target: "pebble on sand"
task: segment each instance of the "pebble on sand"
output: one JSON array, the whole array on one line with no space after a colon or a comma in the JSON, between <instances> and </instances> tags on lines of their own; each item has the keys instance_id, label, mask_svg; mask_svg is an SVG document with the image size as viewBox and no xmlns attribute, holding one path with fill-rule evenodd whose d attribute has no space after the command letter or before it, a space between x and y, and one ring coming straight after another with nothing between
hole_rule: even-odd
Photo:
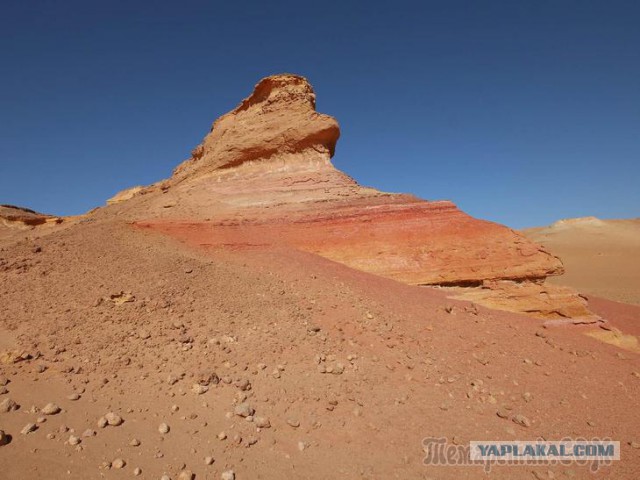
<instances>
[{"instance_id":1,"label":"pebble on sand","mask_svg":"<svg viewBox=\"0 0 640 480\"><path fill-rule=\"evenodd\" d=\"M287 419L287 424L294 428L296 428L300 426L300 422L296 419L289 418L291 419Z\"/></svg>"},{"instance_id":2,"label":"pebble on sand","mask_svg":"<svg viewBox=\"0 0 640 480\"><path fill-rule=\"evenodd\" d=\"M529 427L531 426L531 422L528 418L521 414L516 414L512 419L513 422L524 427Z\"/></svg>"},{"instance_id":3,"label":"pebble on sand","mask_svg":"<svg viewBox=\"0 0 640 480\"><path fill-rule=\"evenodd\" d=\"M38 429L37 425L33 423L29 423L25 425L25 426L21 431L20 433L24 435L26 435Z\"/></svg>"},{"instance_id":4,"label":"pebble on sand","mask_svg":"<svg viewBox=\"0 0 640 480\"><path fill-rule=\"evenodd\" d=\"M123 423L123 419L119 415L114 413L115 412L109 412L104 417L109 425L112 426L118 426L122 424Z\"/></svg>"},{"instance_id":5,"label":"pebble on sand","mask_svg":"<svg viewBox=\"0 0 640 480\"><path fill-rule=\"evenodd\" d=\"M198 384L195 384L192 386L192 390L194 394L200 395L206 393L209 389L207 386Z\"/></svg>"},{"instance_id":6,"label":"pebble on sand","mask_svg":"<svg viewBox=\"0 0 640 480\"><path fill-rule=\"evenodd\" d=\"M254 417L254 424L259 428L270 428L271 426L269 419L266 417Z\"/></svg>"},{"instance_id":7,"label":"pebble on sand","mask_svg":"<svg viewBox=\"0 0 640 480\"><path fill-rule=\"evenodd\" d=\"M234 408L234 414L243 417L247 417L252 415L256 411L247 403L241 403Z\"/></svg>"},{"instance_id":8,"label":"pebble on sand","mask_svg":"<svg viewBox=\"0 0 640 480\"><path fill-rule=\"evenodd\" d=\"M194 473L192 471L188 470L183 470L178 476L178 480L193 480L195 477Z\"/></svg>"},{"instance_id":9,"label":"pebble on sand","mask_svg":"<svg viewBox=\"0 0 640 480\"><path fill-rule=\"evenodd\" d=\"M54 403L48 403L48 404L44 406L41 410L41 412L45 415L53 415L57 414L61 412L61 408L57 405Z\"/></svg>"},{"instance_id":10,"label":"pebble on sand","mask_svg":"<svg viewBox=\"0 0 640 480\"><path fill-rule=\"evenodd\" d=\"M169 433L170 429L169 425L165 423L161 423L158 428L159 433L164 434L165 434Z\"/></svg>"},{"instance_id":11,"label":"pebble on sand","mask_svg":"<svg viewBox=\"0 0 640 480\"><path fill-rule=\"evenodd\" d=\"M7 398L0 402L0 411L1 413L5 413L16 410L19 408L18 404L10 398Z\"/></svg>"}]
</instances>

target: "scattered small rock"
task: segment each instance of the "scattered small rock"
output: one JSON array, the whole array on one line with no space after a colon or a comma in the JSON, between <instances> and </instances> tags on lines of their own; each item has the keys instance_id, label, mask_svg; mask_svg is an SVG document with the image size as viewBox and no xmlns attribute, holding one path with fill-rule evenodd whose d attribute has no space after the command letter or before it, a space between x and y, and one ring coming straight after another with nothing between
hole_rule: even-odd
<instances>
[{"instance_id":1,"label":"scattered small rock","mask_svg":"<svg viewBox=\"0 0 640 480\"><path fill-rule=\"evenodd\" d=\"M257 443L259 439L254 436L250 436L246 441L245 446L248 447L249 447Z\"/></svg>"},{"instance_id":2,"label":"scattered small rock","mask_svg":"<svg viewBox=\"0 0 640 480\"><path fill-rule=\"evenodd\" d=\"M254 414L256 412L255 411L248 403L244 402L235 407L234 410L235 415L237 415L245 418Z\"/></svg>"},{"instance_id":3,"label":"scattered small rock","mask_svg":"<svg viewBox=\"0 0 640 480\"><path fill-rule=\"evenodd\" d=\"M79 400L81 397L81 395L77 393L73 393L67 396L67 398L68 400L75 401Z\"/></svg>"},{"instance_id":4,"label":"scattered small rock","mask_svg":"<svg viewBox=\"0 0 640 480\"><path fill-rule=\"evenodd\" d=\"M3 413L7 413L18 409L19 405L14 401L10 398L7 398L0 402L0 412Z\"/></svg>"},{"instance_id":5,"label":"scattered small rock","mask_svg":"<svg viewBox=\"0 0 640 480\"><path fill-rule=\"evenodd\" d=\"M129 442L130 447L131 446L136 447L141 445L141 441L135 438Z\"/></svg>"},{"instance_id":6,"label":"scattered small rock","mask_svg":"<svg viewBox=\"0 0 640 480\"><path fill-rule=\"evenodd\" d=\"M41 410L41 412L45 415L53 415L57 414L61 412L61 408L57 405L54 403L48 403L48 404L44 406Z\"/></svg>"},{"instance_id":7,"label":"scattered small rock","mask_svg":"<svg viewBox=\"0 0 640 480\"><path fill-rule=\"evenodd\" d=\"M524 427L529 427L531 426L531 422L528 418L521 414L516 414L512 419L513 422Z\"/></svg>"},{"instance_id":8,"label":"scattered small rock","mask_svg":"<svg viewBox=\"0 0 640 480\"><path fill-rule=\"evenodd\" d=\"M194 473L192 471L188 470L182 470L178 476L178 480L193 480L195 477Z\"/></svg>"},{"instance_id":9,"label":"scattered small rock","mask_svg":"<svg viewBox=\"0 0 640 480\"><path fill-rule=\"evenodd\" d=\"M0 447L9 443L9 438L8 436L4 431L0 430Z\"/></svg>"},{"instance_id":10,"label":"scattered small rock","mask_svg":"<svg viewBox=\"0 0 640 480\"><path fill-rule=\"evenodd\" d=\"M112 426L118 426L122 424L123 423L123 419L119 415L112 412L108 412L104 417L109 425Z\"/></svg>"},{"instance_id":11,"label":"scattered small rock","mask_svg":"<svg viewBox=\"0 0 640 480\"><path fill-rule=\"evenodd\" d=\"M121 292L109 295L109 299L115 304L118 305L122 305L126 303L131 303L135 301L135 296L128 292Z\"/></svg>"},{"instance_id":12,"label":"scattered small rock","mask_svg":"<svg viewBox=\"0 0 640 480\"><path fill-rule=\"evenodd\" d=\"M221 480L235 480L235 472L232 470L226 470L228 471L224 471L221 475Z\"/></svg>"},{"instance_id":13,"label":"scattered small rock","mask_svg":"<svg viewBox=\"0 0 640 480\"><path fill-rule=\"evenodd\" d=\"M300 422L296 419L290 419L292 418L288 419L287 420L287 424L294 428L298 428L300 426Z\"/></svg>"},{"instance_id":14,"label":"scattered small rock","mask_svg":"<svg viewBox=\"0 0 640 480\"><path fill-rule=\"evenodd\" d=\"M212 456L209 456L205 457L204 461L206 465L212 465L214 462L214 458Z\"/></svg>"},{"instance_id":15,"label":"scattered small rock","mask_svg":"<svg viewBox=\"0 0 640 480\"><path fill-rule=\"evenodd\" d=\"M6 376L2 375L4 376L0 376L0 386L5 386L9 383L9 379Z\"/></svg>"},{"instance_id":16,"label":"scattered small rock","mask_svg":"<svg viewBox=\"0 0 640 480\"><path fill-rule=\"evenodd\" d=\"M266 417L254 417L253 421L257 428L269 428L271 427L270 420Z\"/></svg>"},{"instance_id":17,"label":"scattered small rock","mask_svg":"<svg viewBox=\"0 0 640 480\"><path fill-rule=\"evenodd\" d=\"M197 379L199 384L206 386L215 385L219 384L220 380L219 376L214 372L207 371L203 371L199 373Z\"/></svg>"},{"instance_id":18,"label":"scattered small rock","mask_svg":"<svg viewBox=\"0 0 640 480\"><path fill-rule=\"evenodd\" d=\"M147 330L140 330L138 333L139 338L145 340L150 338L151 337L151 333Z\"/></svg>"},{"instance_id":19,"label":"scattered small rock","mask_svg":"<svg viewBox=\"0 0 640 480\"><path fill-rule=\"evenodd\" d=\"M138 476L142 474L142 472L141 468L138 467L134 469L133 474L134 476Z\"/></svg>"},{"instance_id":20,"label":"scattered small rock","mask_svg":"<svg viewBox=\"0 0 640 480\"><path fill-rule=\"evenodd\" d=\"M208 386L199 384L194 384L192 387L192 391L196 394L200 395L205 393L209 390Z\"/></svg>"},{"instance_id":21,"label":"scattered small rock","mask_svg":"<svg viewBox=\"0 0 640 480\"><path fill-rule=\"evenodd\" d=\"M236 381L236 386L242 391L247 391L251 390L252 387L250 381L247 379L242 379L237 382Z\"/></svg>"},{"instance_id":22,"label":"scattered small rock","mask_svg":"<svg viewBox=\"0 0 640 480\"><path fill-rule=\"evenodd\" d=\"M75 446L81 443L81 439L77 436L73 435L71 435L68 440L69 445Z\"/></svg>"},{"instance_id":23,"label":"scattered small rock","mask_svg":"<svg viewBox=\"0 0 640 480\"><path fill-rule=\"evenodd\" d=\"M112 467L116 469L123 469L126 464L125 460L124 460L121 458L116 458L112 463Z\"/></svg>"},{"instance_id":24,"label":"scattered small rock","mask_svg":"<svg viewBox=\"0 0 640 480\"><path fill-rule=\"evenodd\" d=\"M158 430L161 434L165 434L169 433L170 429L169 425L165 423L161 423L158 428Z\"/></svg>"},{"instance_id":25,"label":"scattered small rock","mask_svg":"<svg viewBox=\"0 0 640 480\"><path fill-rule=\"evenodd\" d=\"M504 419L508 419L510 416L509 412L505 409L501 408L496 412L497 416Z\"/></svg>"},{"instance_id":26,"label":"scattered small rock","mask_svg":"<svg viewBox=\"0 0 640 480\"><path fill-rule=\"evenodd\" d=\"M38 429L37 425L33 423L29 423L25 425L25 426L21 431L20 433L24 435L26 435L35 431Z\"/></svg>"}]
</instances>

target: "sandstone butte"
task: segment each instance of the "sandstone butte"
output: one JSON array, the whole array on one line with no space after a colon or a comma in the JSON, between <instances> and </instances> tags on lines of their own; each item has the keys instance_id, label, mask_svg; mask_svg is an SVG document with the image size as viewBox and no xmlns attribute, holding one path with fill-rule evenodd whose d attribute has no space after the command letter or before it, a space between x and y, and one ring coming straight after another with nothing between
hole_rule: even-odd
<instances>
[{"instance_id":1,"label":"sandstone butte","mask_svg":"<svg viewBox=\"0 0 640 480\"><path fill-rule=\"evenodd\" d=\"M319 255L354 268L409 284L451 288L452 295L497 308L553 319L595 320L584 299L569 288L545 284L547 276L563 274L562 262L537 244L505 226L471 217L448 201L425 201L411 195L386 193L358 185L353 179L336 169L331 161L341 131L334 117L316 112L314 89L304 77L284 74L261 79L251 94L233 110L216 120L201 144L192 151L191 157L176 168L171 178L146 188L137 187L119 194L128 203L137 199L137 212L146 214L147 218L134 218L136 226L155 229L192 244L216 248L292 247Z\"/></svg>"},{"instance_id":2,"label":"sandstone butte","mask_svg":"<svg viewBox=\"0 0 640 480\"><path fill-rule=\"evenodd\" d=\"M434 286L449 289L452 296L496 308L563 322L595 322L599 318L589 311L586 300L571 289L545 283L547 276L563 274L562 262L539 245L505 226L471 217L448 201L426 201L411 195L387 193L363 186L335 168L331 161L341 131L334 117L316 112L314 90L306 79L298 75L282 74L261 79L251 94L233 110L216 120L201 144L193 150L190 157L175 169L171 178L146 187L139 186L121 192L107 202L107 210L141 228L159 231L192 245L208 248L249 249L294 248L322 256L350 267L413 285Z\"/></svg>"}]
</instances>

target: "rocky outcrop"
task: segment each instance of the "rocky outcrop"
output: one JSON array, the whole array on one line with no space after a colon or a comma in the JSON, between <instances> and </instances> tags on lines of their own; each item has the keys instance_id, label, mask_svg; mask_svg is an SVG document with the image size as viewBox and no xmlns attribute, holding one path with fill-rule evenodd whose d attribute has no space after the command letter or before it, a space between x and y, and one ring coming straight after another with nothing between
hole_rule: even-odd
<instances>
[{"instance_id":1,"label":"rocky outcrop","mask_svg":"<svg viewBox=\"0 0 640 480\"><path fill-rule=\"evenodd\" d=\"M7 227L20 228L28 228L48 224L55 224L62 223L63 219L60 217L44 214L25 208L9 205L0 205L0 224L1 224Z\"/></svg>"},{"instance_id":2,"label":"rocky outcrop","mask_svg":"<svg viewBox=\"0 0 640 480\"><path fill-rule=\"evenodd\" d=\"M467 300L495 309L524 313L530 316L547 320L553 323L570 323L575 324L594 323L599 320L598 316L591 313L588 308L587 300L570 288L547 283L542 280L525 280L519 281L506 280L486 281L476 288L448 288L454 299Z\"/></svg>"},{"instance_id":3,"label":"rocky outcrop","mask_svg":"<svg viewBox=\"0 0 640 480\"><path fill-rule=\"evenodd\" d=\"M239 166L247 162L269 159L287 153L297 153L312 151L322 155L332 156L339 136L339 128L335 118L315 112L315 94L310 84L302 77L295 75L277 75L262 79L256 86L254 92L235 109L216 120L202 143L193 150L191 158L177 167L174 173L174 180L188 178L192 179L220 169L226 169Z\"/></svg>"},{"instance_id":4,"label":"rocky outcrop","mask_svg":"<svg viewBox=\"0 0 640 480\"><path fill-rule=\"evenodd\" d=\"M171 179L152 188L164 193L146 199L145 208L158 218L137 222L138 226L157 229L194 244L217 248L240 248L283 245L314 253L355 268L410 284L482 288L482 295L476 295L477 302L490 304L486 297L493 290L504 300L506 283L498 288L487 282L507 281L519 287L512 300L495 303L505 309L526 312L530 310L524 292L538 296L544 294L534 288L521 288L523 284L540 285L547 276L561 274L563 270L560 260L520 234L502 225L472 218L447 201L425 201L409 195L390 194L361 186L333 166L331 160L339 134L338 125L334 118L315 112L315 93L305 78L294 75L278 75L260 80L252 94L237 107L217 120L203 142L193 150L192 157L179 166ZM590 313L579 299L567 310L555 304L568 298L565 294L547 297L534 310L549 318L565 315L588 317Z\"/></svg>"},{"instance_id":5,"label":"rocky outcrop","mask_svg":"<svg viewBox=\"0 0 640 480\"><path fill-rule=\"evenodd\" d=\"M111 205L123 202L143 193L148 189L142 186L136 186L131 188L123 190L117 193L112 197L107 200L107 205Z\"/></svg>"}]
</instances>

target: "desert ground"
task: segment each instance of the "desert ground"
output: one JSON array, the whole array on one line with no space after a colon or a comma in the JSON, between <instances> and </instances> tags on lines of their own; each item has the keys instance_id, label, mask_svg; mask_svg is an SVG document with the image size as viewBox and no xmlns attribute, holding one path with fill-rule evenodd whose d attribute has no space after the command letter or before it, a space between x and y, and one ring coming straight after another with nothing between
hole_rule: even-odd
<instances>
[{"instance_id":1,"label":"desert ground","mask_svg":"<svg viewBox=\"0 0 640 480\"><path fill-rule=\"evenodd\" d=\"M620 302L640 305L640 219L612 220L603 220L593 217L559 221L548 227L527 229L523 233L533 240L543 245L562 259L566 270L564 275L549 279L551 282L572 287L584 293Z\"/></svg>"},{"instance_id":2,"label":"desert ground","mask_svg":"<svg viewBox=\"0 0 640 480\"><path fill-rule=\"evenodd\" d=\"M471 218L449 202L428 202L406 195L391 195L358 185L329 163L338 134L336 122L315 111L315 94L303 77L283 75L265 78L238 108L217 120L210 133L168 180L119 193L105 206L75 218L58 218L6 206L0 212L0 478L7 480L133 478L165 480L234 479L626 479L640 479L640 369L638 347L640 307L629 303L634 290L589 290L585 300L580 285L571 281L560 287L546 282L566 269L573 279L573 261L554 243L540 245L504 226ZM425 465L424 438L436 438L462 448L472 440L560 439L565 438L609 438L621 442L621 460L592 471L589 465L493 466L489 474L479 465ZM451 289L467 292L475 301L454 299Z\"/></svg>"}]
</instances>

